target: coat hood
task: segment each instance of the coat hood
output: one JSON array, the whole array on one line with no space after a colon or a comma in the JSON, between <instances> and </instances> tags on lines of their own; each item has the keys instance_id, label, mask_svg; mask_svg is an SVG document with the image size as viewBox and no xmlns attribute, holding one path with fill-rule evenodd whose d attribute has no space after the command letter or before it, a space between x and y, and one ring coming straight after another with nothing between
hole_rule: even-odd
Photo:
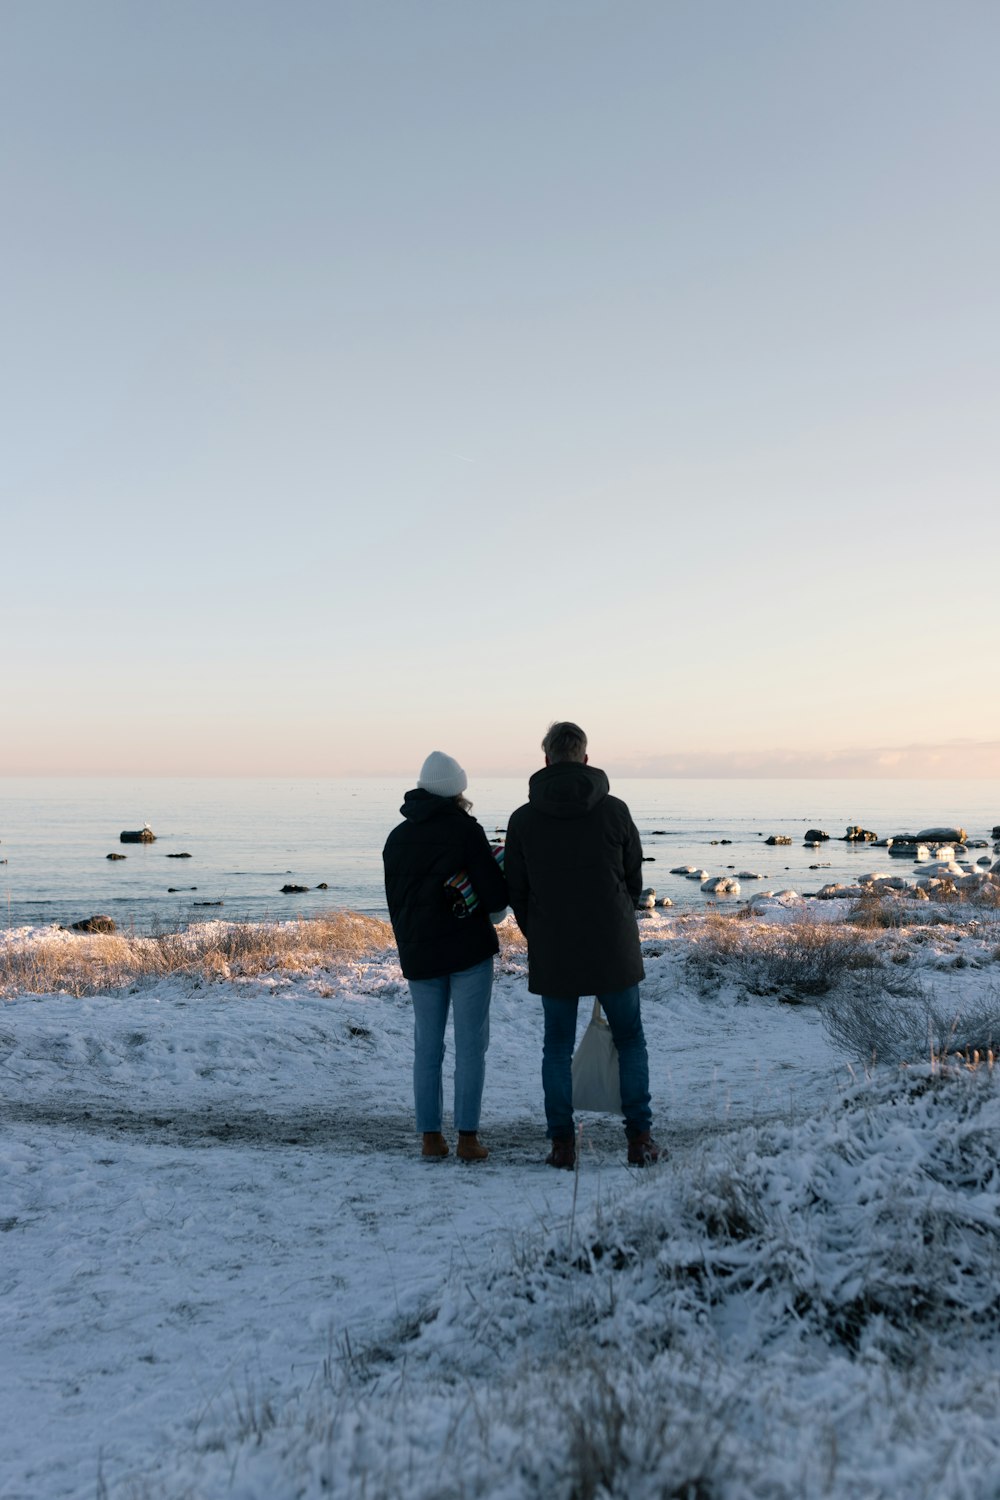
<instances>
[{"instance_id":1,"label":"coat hood","mask_svg":"<svg viewBox=\"0 0 1000 1500\"><path fill-rule=\"evenodd\" d=\"M419 787L406 792L400 810L403 817L412 822L420 823L451 810L459 810L454 797L437 795Z\"/></svg>"},{"instance_id":2,"label":"coat hood","mask_svg":"<svg viewBox=\"0 0 1000 1500\"><path fill-rule=\"evenodd\" d=\"M609 793L609 780L603 771L578 762L559 762L534 773L529 780L529 804L535 810L548 816L562 819L582 817L591 812Z\"/></svg>"}]
</instances>

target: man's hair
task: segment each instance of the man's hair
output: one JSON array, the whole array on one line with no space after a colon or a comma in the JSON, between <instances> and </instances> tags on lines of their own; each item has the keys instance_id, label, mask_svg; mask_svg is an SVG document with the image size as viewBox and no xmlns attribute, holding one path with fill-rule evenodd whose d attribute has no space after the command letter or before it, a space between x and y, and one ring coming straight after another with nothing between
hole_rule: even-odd
<instances>
[{"instance_id":1,"label":"man's hair","mask_svg":"<svg viewBox=\"0 0 1000 1500\"><path fill-rule=\"evenodd\" d=\"M579 726L569 721L559 721L550 725L542 741L542 748L550 762L583 762L586 756L587 746L587 736Z\"/></svg>"}]
</instances>

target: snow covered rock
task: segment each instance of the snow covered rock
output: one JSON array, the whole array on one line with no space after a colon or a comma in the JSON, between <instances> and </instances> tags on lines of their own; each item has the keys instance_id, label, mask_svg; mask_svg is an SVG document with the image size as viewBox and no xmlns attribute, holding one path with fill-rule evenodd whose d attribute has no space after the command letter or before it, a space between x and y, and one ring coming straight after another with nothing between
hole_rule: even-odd
<instances>
[{"instance_id":1,"label":"snow covered rock","mask_svg":"<svg viewBox=\"0 0 1000 1500\"><path fill-rule=\"evenodd\" d=\"M948 877L953 878L966 873L959 864L952 860L944 860L930 863L926 866L926 876L932 878Z\"/></svg>"},{"instance_id":2,"label":"snow covered rock","mask_svg":"<svg viewBox=\"0 0 1000 1500\"><path fill-rule=\"evenodd\" d=\"M741 890L738 880L725 876L717 876L705 880L700 887L706 893L739 895Z\"/></svg>"}]
</instances>

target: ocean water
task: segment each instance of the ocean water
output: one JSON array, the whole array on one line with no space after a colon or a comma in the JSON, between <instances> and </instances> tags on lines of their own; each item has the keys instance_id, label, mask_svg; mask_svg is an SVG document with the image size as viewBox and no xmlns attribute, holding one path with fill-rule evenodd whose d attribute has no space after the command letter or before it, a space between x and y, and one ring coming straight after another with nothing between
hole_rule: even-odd
<instances>
[{"instance_id":1,"label":"ocean water","mask_svg":"<svg viewBox=\"0 0 1000 1500\"><path fill-rule=\"evenodd\" d=\"M410 781L387 779L6 779L0 779L0 917L8 927L68 923L99 912L139 931L219 917L262 919L306 915L340 907L385 915L380 852ZM669 874L671 866L690 863L717 875L755 869L767 878L743 885L744 897L762 888L793 889L805 895L829 880L849 880L870 869L907 874L913 866L891 858L886 850L837 842L849 824L859 824L883 836L941 825L964 827L970 838L988 840L1000 820L1000 778L987 781L710 780L612 779L612 791L628 802L644 842L645 882L683 909L706 903L697 883ZM487 779L469 785L475 813L490 836L503 832L510 811L526 799L526 779ZM119 833L148 823L158 837L150 845L120 844ZM820 849L804 848L803 833L814 825L832 834ZM770 833L792 836L792 846L766 847ZM285 882L310 887L304 894L282 895ZM127 855L121 862L105 858L111 852Z\"/></svg>"}]
</instances>

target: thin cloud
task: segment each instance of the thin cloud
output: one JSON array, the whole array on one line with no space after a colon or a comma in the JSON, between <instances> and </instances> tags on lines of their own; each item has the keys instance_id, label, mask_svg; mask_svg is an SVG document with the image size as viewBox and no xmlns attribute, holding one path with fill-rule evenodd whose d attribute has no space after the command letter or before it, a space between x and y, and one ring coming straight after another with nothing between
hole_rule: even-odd
<instances>
[{"instance_id":1,"label":"thin cloud","mask_svg":"<svg viewBox=\"0 0 1000 1500\"><path fill-rule=\"evenodd\" d=\"M689 751L623 759L608 756L608 768L618 775L689 778L771 778L1000 779L1000 741L959 740L953 742L895 747L861 747L823 751L790 749Z\"/></svg>"}]
</instances>

